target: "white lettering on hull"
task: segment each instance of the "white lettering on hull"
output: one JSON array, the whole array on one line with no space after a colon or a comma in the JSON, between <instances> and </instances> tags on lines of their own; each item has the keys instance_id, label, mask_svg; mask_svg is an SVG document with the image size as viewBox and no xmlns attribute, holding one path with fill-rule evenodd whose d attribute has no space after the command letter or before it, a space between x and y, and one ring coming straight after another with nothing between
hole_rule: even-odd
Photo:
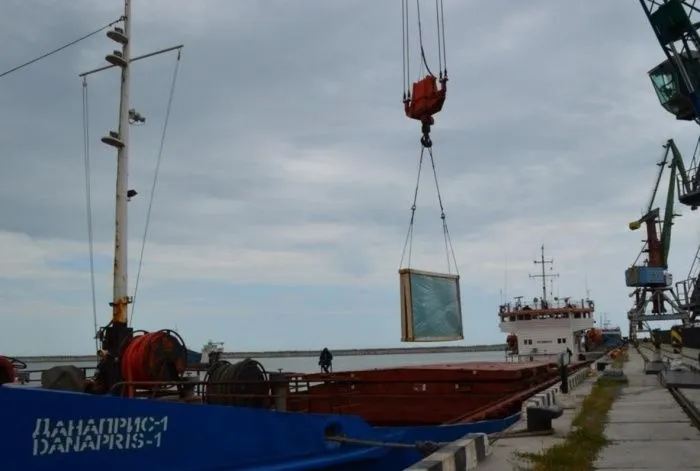
<instances>
[{"instance_id":1,"label":"white lettering on hull","mask_svg":"<svg viewBox=\"0 0 700 471\"><path fill-rule=\"evenodd\" d=\"M78 419L56 420L49 418L37 418L33 436L33 456L46 456L55 454L78 453L89 451L114 450L135 450L147 448L158 448L162 445L162 441L168 425L168 417L141 416L135 417L91 418Z\"/></svg>"}]
</instances>

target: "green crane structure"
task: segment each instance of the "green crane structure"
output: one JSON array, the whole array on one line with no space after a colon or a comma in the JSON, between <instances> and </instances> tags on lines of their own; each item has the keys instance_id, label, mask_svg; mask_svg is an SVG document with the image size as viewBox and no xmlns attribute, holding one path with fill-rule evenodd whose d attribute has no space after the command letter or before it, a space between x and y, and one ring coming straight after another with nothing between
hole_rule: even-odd
<instances>
[{"instance_id":1,"label":"green crane structure","mask_svg":"<svg viewBox=\"0 0 700 471\"><path fill-rule=\"evenodd\" d=\"M638 0L641 5L658 42L665 56L665 60L650 70L648 74L660 103L665 110L679 120L700 123L700 35L697 30L700 25L700 4L694 0ZM682 156L671 139L668 145L672 154L671 166L678 172L678 200L695 211L700 205L700 139L688 167L684 167ZM676 283L674 297L678 300L677 307L684 323L693 322L700 314L700 246L691 264L690 270L685 280ZM667 258L669 245L664 248L664 239L662 230L661 244ZM670 227L666 243L670 244ZM691 314L688 321L685 317L687 313ZM631 312L640 310L635 307Z\"/></svg>"},{"instance_id":2,"label":"green crane structure","mask_svg":"<svg viewBox=\"0 0 700 471\"><path fill-rule=\"evenodd\" d=\"M643 215L638 219L629 223L629 228L634 231L645 225L646 231L646 240L634 264L626 270L626 285L635 289L630 296L635 298L633 306L628 312L630 338L634 340L639 330L650 330L649 322L658 321L681 320L685 326L690 321L690 314L687 308L679 298L674 288L671 274L668 270L668 256L670 251L673 220L678 214L673 213L677 186L680 192L689 186L688 178L681 154L672 138L671 139L663 146L665 151L662 160L657 164L659 169L648 204ZM654 207L655 201L664 172L667 168L670 169L667 195L662 220L660 207Z\"/></svg>"}]
</instances>

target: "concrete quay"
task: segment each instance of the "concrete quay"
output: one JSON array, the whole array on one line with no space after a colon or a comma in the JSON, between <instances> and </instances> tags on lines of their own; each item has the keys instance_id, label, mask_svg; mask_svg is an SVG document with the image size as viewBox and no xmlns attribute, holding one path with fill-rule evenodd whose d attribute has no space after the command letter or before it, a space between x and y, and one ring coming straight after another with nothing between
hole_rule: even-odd
<instances>
[{"instance_id":1,"label":"concrete quay","mask_svg":"<svg viewBox=\"0 0 700 471\"><path fill-rule=\"evenodd\" d=\"M645 358L632 348L628 352L629 360L622 366L628 381L610 409L604 431L609 443L600 451L592 469L611 471L641 471L700 470L700 433L668 390L661 384L657 375L644 373ZM552 421L553 434L544 436L506 437L469 442L476 437L466 437L456 446L447 447L408 469L415 471L445 469L456 470L501 471L529 469L532 465L519 459L517 453L538 453L564 441L570 432L573 420L577 415L584 400L590 393L598 376L593 367L570 377L570 394L561 394L557 386L537 395L524 404L522 419L505 433L526 431L525 411L528 407L557 404L563 411L562 416ZM683 389L682 393L696 405L700 405L700 389ZM698 366L698 362L685 357L684 364ZM695 356L696 352L685 348L683 354ZM672 358L679 357L665 350L662 355Z\"/></svg>"},{"instance_id":2,"label":"concrete quay","mask_svg":"<svg viewBox=\"0 0 700 471\"><path fill-rule=\"evenodd\" d=\"M506 471L514 468L513 451L535 452L552 445L565 437L566 433L543 437L523 437L491 440L483 434L473 434L442 448L419 462L406 469L406 471L434 471L439 470L462 471L469 470ZM573 404L582 402L589 393L593 383L590 379L591 375L595 375L588 367L568 377L569 394L560 394L558 384L528 399L523 405L523 412L529 407L553 405L555 402L564 409L564 415L553 421L553 428L567 432L574 417ZM527 430L524 412L521 419L506 432L516 432Z\"/></svg>"},{"instance_id":3,"label":"concrete quay","mask_svg":"<svg viewBox=\"0 0 700 471\"><path fill-rule=\"evenodd\" d=\"M668 391L660 384L657 376L644 373L644 358L634 350L629 349L629 360L623 367L629 382L612 406L604 433L611 443L600 452L593 469L613 471L634 470L643 471L700 470L700 433L692 424L690 420Z\"/></svg>"},{"instance_id":4,"label":"concrete quay","mask_svg":"<svg viewBox=\"0 0 700 471\"><path fill-rule=\"evenodd\" d=\"M588 368L578 374L574 381L570 383L569 394L564 394L559 391L559 386L555 386L546 392L550 397L545 400L538 400L537 396L523 406L523 412L521 420L508 430L508 432L518 432L527 430L525 412L528 407L539 405L549 406L555 404L562 408L562 416L552 421L553 435L496 439L490 444L491 451L490 456L475 468L479 471L503 471L523 469L528 469L529 463L522 461L517 457L516 453L537 453L563 441L569 433L573 421L584 399L589 395L598 375Z\"/></svg>"}]
</instances>

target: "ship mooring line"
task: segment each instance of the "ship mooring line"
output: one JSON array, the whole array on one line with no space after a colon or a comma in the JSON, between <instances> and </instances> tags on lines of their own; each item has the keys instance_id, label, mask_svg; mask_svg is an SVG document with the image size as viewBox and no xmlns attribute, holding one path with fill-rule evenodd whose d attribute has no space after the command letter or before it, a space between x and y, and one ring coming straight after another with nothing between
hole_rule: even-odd
<instances>
[{"instance_id":1,"label":"ship mooring line","mask_svg":"<svg viewBox=\"0 0 700 471\"><path fill-rule=\"evenodd\" d=\"M326 437L326 440L338 443L374 447L382 447L402 449L416 449L428 455L433 453L444 447L452 444L454 442L417 441L413 443L395 442L361 439L337 435ZM542 431L516 431L491 433L486 435L491 443L501 439L527 437L531 437L548 436L554 434L554 429ZM469 438L466 436L456 439Z\"/></svg>"}]
</instances>

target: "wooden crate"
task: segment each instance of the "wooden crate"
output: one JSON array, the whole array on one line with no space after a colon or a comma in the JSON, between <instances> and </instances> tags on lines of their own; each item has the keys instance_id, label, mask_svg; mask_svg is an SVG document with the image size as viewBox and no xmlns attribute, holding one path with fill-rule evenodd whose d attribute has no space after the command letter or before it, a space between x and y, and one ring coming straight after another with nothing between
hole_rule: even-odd
<instances>
[{"instance_id":1,"label":"wooden crate","mask_svg":"<svg viewBox=\"0 0 700 471\"><path fill-rule=\"evenodd\" d=\"M400 280L402 342L435 342L461 340L464 338L460 296L459 275L432 272L403 268L399 270Z\"/></svg>"}]
</instances>

